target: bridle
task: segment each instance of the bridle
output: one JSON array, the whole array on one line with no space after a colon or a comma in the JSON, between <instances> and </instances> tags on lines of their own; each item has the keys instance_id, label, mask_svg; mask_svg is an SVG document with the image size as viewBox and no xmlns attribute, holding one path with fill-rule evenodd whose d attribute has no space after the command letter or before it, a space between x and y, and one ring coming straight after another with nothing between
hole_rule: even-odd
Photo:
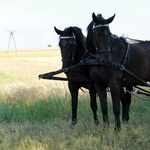
<instances>
[{"instance_id":1,"label":"bridle","mask_svg":"<svg viewBox=\"0 0 150 150\"><path fill-rule=\"evenodd\" d=\"M100 25L102 24L93 26L93 29L92 30L94 35L93 40L94 38L94 42L95 48L98 56L99 58L99 54L102 53L110 53L111 55L111 53L113 42L116 38L117 38L119 37L110 33L111 35L110 34L111 38L109 44L109 48L105 50L99 50L99 49L96 42L95 36L94 32L95 34L95 30L96 28L109 27L109 25L108 24ZM128 42L126 46L127 47L125 55L121 65L123 65L123 66L127 63L127 59L129 52L130 48L130 44ZM106 36L105 30L104 33L103 32L104 36Z\"/></svg>"},{"instance_id":2,"label":"bridle","mask_svg":"<svg viewBox=\"0 0 150 150\"><path fill-rule=\"evenodd\" d=\"M70 63L74 62L74 58L76 51L76 45L77 47L76 42L76 38L74 34L71 36L60 36L59 39L62 40L66 40L66 41L65 46L67 45L68 41L67 40L72 39L73 39L73 46L74 44L73 49L73 53L71 59L68 59L62 58L62 62L66 62Z\"/></svg>"},{"instance_id":3,"label":"bridle","mask_svg":"<svg viewBox=\"0 0 150 150\"><path fill-rule=\"evenodd\" d=\"M116 37L112 34L111 33L111 37L109 45L109 48L105 50L106 49L102 50L104 49L99 49L96 42L95 31L95 29L99 28L108 27L110 26L107 24L103 24L105 25L99 24L101 25L94 25L92 30L93 34L93 38L96 51L98 55L101 53L110 53L111 52L111 48L113 43L113 41L115 38ZM106 31L103 32L104 36L108 35L107 34Z\"/></svg>"}]
</instances>

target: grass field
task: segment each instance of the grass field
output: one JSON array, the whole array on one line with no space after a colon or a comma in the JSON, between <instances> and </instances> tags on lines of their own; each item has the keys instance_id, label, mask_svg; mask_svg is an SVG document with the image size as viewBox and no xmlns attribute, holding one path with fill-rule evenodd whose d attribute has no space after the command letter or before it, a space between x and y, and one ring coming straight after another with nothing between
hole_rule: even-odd
<instances>
[{"instance_id":1,"label":"grass field","mask_svg":"<svg viewBox=\"0 0 150 150\"><path fill-rule=\"evenodd\" d=\"M73 130L70 128L71 120L71 108L70 95L67 88L67 82L63 81L41 80L37 79L39 74L56 70L61 68L61 61L59 49L51 49L49 50L37 50L17 52L0 52L0 150L150 150L150 144L150 103L139 98L133 97L130 112L130 120L129 124L122 124L122 130L117 134L114 133L114 116L112 112L112 106L110 97L109 99L109 114L110 126L107 131L102 131L102 117L98 98L98 117L100 121L100 125L98 127L94 126L92 112L90 108L89 98L87 89L84 93L81 90L79 94L78 119L78 124ZM142 97L140 98L149 99L148 97ZM60 75L64 77L64 74ZM108 92L108 98L110 95Z\"/></svg>"}]
</instances>

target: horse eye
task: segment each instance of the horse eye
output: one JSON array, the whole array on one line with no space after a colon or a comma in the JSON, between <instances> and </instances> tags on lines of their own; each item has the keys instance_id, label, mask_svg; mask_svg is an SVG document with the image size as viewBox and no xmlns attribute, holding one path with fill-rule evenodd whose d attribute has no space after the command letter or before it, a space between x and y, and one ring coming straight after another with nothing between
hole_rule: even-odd
<instances>
[{"instance_id":1,"label":"horse eye","mask_svg":"<svg viewBox=\"0 0 150 150\"><path fill-rule=\"evenodd\" d=\"M74 43L74 41L72 39L68 41L69 46L70 45L73 45Z\"/></svg>"},{"instance_id":2,"label":"horse eye","mask_svg":"<svg viewBox=\"0 0 150 150\"><path fill-rule=\"evenodd\" d=\"M106 29L105 29L103 33L105 37L106 36L107 36L108 33Z\"/></svg>"}]
</instances>

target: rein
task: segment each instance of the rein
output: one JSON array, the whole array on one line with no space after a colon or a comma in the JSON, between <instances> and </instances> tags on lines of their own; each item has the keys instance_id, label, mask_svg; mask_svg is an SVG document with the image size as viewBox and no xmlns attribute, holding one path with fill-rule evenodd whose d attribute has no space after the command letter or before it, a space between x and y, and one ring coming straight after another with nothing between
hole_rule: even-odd
<instances>
[{"instance_id":1,"label":"rein","mask_svg":"<svg viewBox=\"0 0 150 150\"><path fill-rule=\"evenodd\" d=\"M123 71L124 71L136 79L142 83L146 86L150 87L150 84L145 81L136 75L134 74L123 66L124 65L121 65L115 62L111 62L111 65L109 65L116 69Z\"/></svg>"},{"instance_id":2,"label":"rein","mask_svg":"<svg viewBox=\"0 0 150 150\"><path fill-rule=\"evenodd\" d=\"M55 75L62 73L65 73L72 69L77 68L75 67L81 66L82 63L80 62L67 68L63 68L56 71L50 72L43 74L39 75L39 80L41 78L46 79L50 79Z\"/></svg>"},{"instance_id":3,"label":"rein","mask_svg":"<svg viewBox=\"0 0 150 150\"><path fill-rule=\"evenodd\" d=\"M71 78L55 77L53 76L61 73L64 73L70 70L80 66L85 66L89 65L88 66L92 65L105 66L101 64L100 64L99 60L95 58L92 57L94 56L90 56L85 59L83 59L78 63L74 65L67 68L64 68L56 71L43 74L39 75L39 79L45 79L54 80L67 81L84 82L93 82L90 79L86 78L80 79L72 77L74 78ZM129 74L141 82L146 86L150 87L150 84L145 81L134 74L125 68L124 66L114 62L112 63L110 64L112 65L108 65L106 66L112 67L119 70L127 72ZM137 93L138 94L147 95L145 96L150 96L150 92L143 89L139 87L135 86L135 87L139 89ZM129 93L132 94L133 96L133 93ZM145 92L140 92L143 91Z\"/></svg>"},{"instance_id":4,"label":"rein","mask_svg":"<svg viewBox=\"0 0 150 150\"><path fill-rule=\"evenodd\" d=\"M44 79L54 80L65 81L69 81L82 82L91 82L93 81L87 78L82 78L84 79L80 78L81 79L73 77L72 78L68 77L70 78L57 77L51 76L48 75L45 79L45 76Z\"/></svg>"},{"instance_id":5,"label":"rein","mask_svg":"<svg viewBox=\"0 0 150 150\"><path fill-rule=\"evenodd\" d=\"M142 94L147 96L150 96L150 92L144 89L141 88L140 87L136 86L137 89L139 89L137 92L138 94ZM144 92L141 92L141 91L144 91ZM141 90L141 91L140 91Z\"/></svg>"},{"instance_id":6,"label":"rein","mask_svg":"<svg viewBox=\"0 0 150 150\"><path fill-rule=\"evenodd\" d=\"M65 73L77 67L85 65L86 61L87 61L93 56L90 56L85 59L83 59L78 63L67 68L63 68L56 71L50 72L44 74L40 74L39 77L40 80L41 78L44 79L49 79L58 80L67 81L71 81L86 82L91 82L91 80L87 78L80 79L82 78L79 79L74 77L75 78L69 78L55 77L53 76L61 73Z\"/></svg>"},{"instance_id":7,"label":"rein","mask_svg":"<svg viewBox=\"0 0 150 150\"><path fill-rule=\"evenodd\" d=\"M144 98L142 98L136 95L136 94L140 94L148 96L150 96L149 92L147 93L141 92L140 90L144 91L144 89L140 88L141 89L135 92L131 92L126 89L126 93L127 92L139 99L147 102L150 102L150 101ZM140 87L135 87L138 88Z\"/></svg>"}]
</instances>

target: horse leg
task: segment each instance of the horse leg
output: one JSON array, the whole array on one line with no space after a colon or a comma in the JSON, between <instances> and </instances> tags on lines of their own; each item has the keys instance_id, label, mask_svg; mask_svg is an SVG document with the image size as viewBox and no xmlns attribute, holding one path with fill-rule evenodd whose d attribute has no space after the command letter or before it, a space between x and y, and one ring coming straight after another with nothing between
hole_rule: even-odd
<instances>
[{"instance_id":1,"label":"horse leg","mask_svg":"<svg viewBox=\"0 0 150 150\"><path fill-rule=\"evenodd\" d=\"M132 91L132 87L126 87L126 88L129 92L126 91L125 93L124 89L121 88L121 95L122 109L122 120L124 123L128 122L129 118L129 109L131 102L131 93L130 92Z\"/></svg>"},{"instance_id":2,"label":"horse leg","mask_svg":"<svg viewBox=\"0 0 150 150\"><path fill-rule=\"evenodd\" d=\"M107 100L107 93L105 88L101 88L100 85L101 84L95 84L95 89L97 90L100 100L101 107L103 118L103 127L104 129L109 126L108 115Z\"/></svg>"},{"instance_id":3,"label":"horse leg","mask_svg":"<svg viewBox=\"0 0 150 150\"><path fill-rule=\"evenodd\" d=\"M96 91L93 85L93 84L89 86L90 100L90 105L93 112L94 122L95 125L98 126L99 122L97 115L97 108L96 95Z\"/></svg>"},{"instance_id":4,"label":"horse leg","mask_svg":"<svg viewBox=\"0 0 150 150\"><path fill-rule=\"evenodd\" d=\"M68 86L71 94L71 98L72 112L72 121L71 125L72 127L76 125L77 123L77 113L78 99L78 92L79 88L76 87L78 86L76 86L70 82L69 82Z\"/></svg>"},{"instance_id":5,"label":"horse leg","mask_svg":"<svg viewBox=\"0 0 150 150\"><path fill-rule=\"evenodd\" d=\"M113 110L115 117L115 130L119 130L118 131L121 129L120 118L120 86L118 81L114 79L112 79L109 85L111 93L112 100L113 104Z\"/></svg>"}]
</instances>

